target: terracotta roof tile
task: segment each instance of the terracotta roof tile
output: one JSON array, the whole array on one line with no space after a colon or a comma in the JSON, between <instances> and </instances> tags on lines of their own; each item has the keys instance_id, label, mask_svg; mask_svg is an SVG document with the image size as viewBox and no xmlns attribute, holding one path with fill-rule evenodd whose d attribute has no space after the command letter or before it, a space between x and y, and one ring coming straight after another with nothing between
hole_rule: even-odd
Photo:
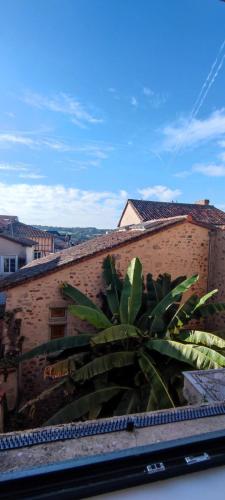
<instances>
[{"instance_id":1,"label":"terracotta roof tile","mask_svg":"<svg viewBox=\"0 0 225 500\"><path fill-rule=\"evenodd\" d=\"M68 266L89 258L94 255L105 251L109 251L114 248L121 246L135 240L137 240L145 237L152 233L163 230L172 225L183 223L186 219L183 217L176 217L169 220L154 221L145 228L140 226L137 226L128 230L123 229L113 231L108 234L94 238L83 243L54 254L49 255L40 259L33 261L23 268L7 277L0 280L0 290L3 290L7 288L14 287L32 279L38 278L43 275L56 271L63 266Z\"/></svg>"},{"instance_id":2,"label":"terracotta roof tile","mask_svg":"<svg viewBox=\"0 0 225 500\"><path fill-rule=\"evenodd\" d=\"M11 225L11 230L13 235L17 237L38 238L53 238L52 234L29 225L19 222L13 222Z\"/></svg>"},{"instance_id":3,"label":"terracotta roof tile","mask_svg":"<svg viewBox=\"0 0 225 500\"><path fill-rule=\"evenodd\" d=\"M197 221L203 223L217 225L225 225L225 213L212 205L189 204L187 203L174 203L154 201L148 201L131 199L127 201L132 205L142 221L154 220L158 219L171 217L175 216L190 215Z\"/></svg>"}]
</instances>

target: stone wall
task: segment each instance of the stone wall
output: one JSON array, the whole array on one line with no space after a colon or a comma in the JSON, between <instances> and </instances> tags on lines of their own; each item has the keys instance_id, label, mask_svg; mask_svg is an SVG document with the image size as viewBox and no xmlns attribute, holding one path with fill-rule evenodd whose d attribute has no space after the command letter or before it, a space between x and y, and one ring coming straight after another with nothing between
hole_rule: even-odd
<instances>
[{"instance_id":1,"label":"stone wall","mask_svg":"<svg viewBox=\"0 0 225 500\"><path fill-rule=\"evenodd\" d=\"M170 272L173 279L179 275L192 275L196 273L200 273L200 279L195 288L196 293L203 294L207 292L208 270L208 257L209 235L207 229L186 221L181 224L170 227L165 230L147 236L143 232L143 237L137 241L132 241L114 250L105 252L100 255L91 257L79 263L65 267L47 275L20 285L7 291L7 312L20 308L20 312L16 313L17 317L22 319L20 334L25 337L22 350L26 351L40 344L49 340L49 308L66 305L60 294L60 286L63 282L67 282L79 288L95 302L99 302L99 292L103 289L102 272L102 263L107 254L114 255L117 268L123 276L131 258L138 256L143 264L143 270L145 275L150 271L156 278L159 273ZM41 387L42 381L40 374L45 361L35 359L28 365L23 365L23 382L24 392L27 397L38 393ZM67 328L67 335L74 335L77 319L68 315ZM8 333L5 329L5 338Z\"/></svg>"},{"instance_id":2,"label":"stone wall","mask_svg":"<svg viewBox=\"0 0 225 500\"><path fill-rule=\"evenodd\" d=\"M210 239L209 258L209 289L218 289L218 293L215 297L215 301L225 302L225 227L221 228L216 231L212 232ZM209 322L209 326L213 329L223 329L225 337L225 314L221 314L216 316Z\"/></svg>"},{"instance_id":3,"label":"stone wall","mask_svg":"<svg viewBox=\"0 0 225 500\"><path fill-rule=\"evenodd\" d=\"M0 433L2 433L4 432L4 428L5 412L5 393L0 388Z\"/></svg>"},{"instance_id":4,"label":"stone wall","mask_svg":"<svg viewBox=\"0 0 225 500\"><path fill-rule=\"evenodd\" d=\"M0 393L4 393L6 397L7 405L7 409L10 411L14 410L18 402L19 377L18 370L14 369L15 368L11 368L7 370L7 377L5 373L1 368L0 373Z\"/></svg>"}]
</instances>

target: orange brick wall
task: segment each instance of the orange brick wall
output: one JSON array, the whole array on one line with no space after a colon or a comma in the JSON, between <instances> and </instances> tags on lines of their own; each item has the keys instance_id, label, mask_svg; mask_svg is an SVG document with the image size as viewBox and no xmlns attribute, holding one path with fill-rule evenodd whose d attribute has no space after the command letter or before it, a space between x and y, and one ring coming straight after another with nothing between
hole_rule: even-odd
<instances>
[{"instance_id":1,"label":"orange brick wall","mask_svg":"<svg viewBox=\"0 0 225 500\"><path fill-rule=\"evenodd\" d=\"M100 255L71 266L21 285L7 291L7 304L6 309L11 311L18 307L23 310L16 315L22 318L21 334L25 337L23 348L25 352L37 345L49 340L49 330L48 326L49 314L49 305L63 305L64 302L60 294L60 285L65 281L79 288L97 303L99 291L103 289L102 274L102 262L108 253L115 256L117 268L123 275L131 258L138 256L142 261L144 274L151 272L156 277L159 273L170 272L173 278L184 274L188 276L197 273L201 274L196 290L201 294L206 292L208 276L208 253L209 239L208 230L188 222L178 225L144 238L136 242L132 242L117 249ZM41 367L37 360L33 360L30 366L25 369L24 380L30 386L32 382L34 373L36 373L35 392L38 392L38 373ZM73 334L77 323L76 317L68 316L67 335Z\"/></svg>"}]
</instances>

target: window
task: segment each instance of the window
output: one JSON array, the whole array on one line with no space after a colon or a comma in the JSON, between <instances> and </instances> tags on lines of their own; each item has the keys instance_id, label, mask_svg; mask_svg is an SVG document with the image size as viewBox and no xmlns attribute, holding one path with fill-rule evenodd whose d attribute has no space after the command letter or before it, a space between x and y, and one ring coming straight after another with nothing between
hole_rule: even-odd
<instances>
[{"instance_id":1,"label":"window","mask_svg":"<svg viewBox=\"0 0 225 500\"><path fill-rule=\"evenodd\" d=\"M66 309L62 307L54 307L56 308L51 308L50 311L50 318L55 318L53 319L61 318L65 318L66 316Z\"/></svg>"},{"instance_id":2,"label":"window","mask_svg":"<svg viewBox=\"0 0 225 500\"><path fill-rule=\"evenodd\" d=\"M54 306L50 307L49 317L50 337L51 339L60 338L64 337L66 333L66 323L67 319L66 314L66 308L64 307L57 306Z\"/></svg>"},{"instance_id":3,"label":"window","mask_svg":"<svg viewBox=\"0 0 225 500\"><path fill-rule=\"evenodd\" d=\"M6 273L12 273L16 271L17 269L17 258L16 256L12 256L10 257L3 257L3 272Z\"/></svg>"},{"instance_id":4,"label":"window","mask_svg":"<svg viewBox=\"0 0 225 500\"><path fill-rule=\"evenodd\" d=\"M42 257L42 252L38 250L34 250L34 259L38 259Z\"/></svg>"},{"instance_id":5,"label":"window","mask_svg":"<svg viewBox=\"0 0 225 500\"><path fill-rule=\"evenodd\" d=\"M51 324L50 327L50 336L51 340L58 338L61 338L65 336L65 324Z\"/></svg>"}]
</instances>

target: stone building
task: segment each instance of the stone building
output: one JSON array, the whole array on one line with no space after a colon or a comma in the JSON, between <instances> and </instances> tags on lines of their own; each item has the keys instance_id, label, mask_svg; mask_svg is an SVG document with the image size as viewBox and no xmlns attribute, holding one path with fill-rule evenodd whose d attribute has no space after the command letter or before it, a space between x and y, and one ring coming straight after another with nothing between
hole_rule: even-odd
<instances>
[{"instance_id":1,"label":"stone building","mask_svg":"<svg viewBox=\"0 0 225 500\"><path fill-rule=\"evenodd\" d=\"M225 298L225 230L225 213L209 205L192 205L180 204L186 207L193 207L195 212L195 218L192 213L160 216L157 220L139 221L127 227L120 227L109 234L95 238L87 242L32 262L16 273L0 281L0 290L6 294L6 312L15 312L15 318L20 320L20 335L24 337L23 350L26 351L50 339L76 333L77 319L67 313L67 302L61 297L60 286L63 282L67 282L77 287L94 301L99 302L99 293L103 289L102 274L102 264L105 257L110 254L115 257L116 267L123 276L131 259L138 256L142 262L144 275L151 272L155 278L159 273L170 272L173 279L179 275L191 276L198 273L201 277L193 290L199 294L203 294L213 287L219 289L219 295L217 299ZM38 393L40 389L39 383L41 379L39 373L42 367L40 362L32 359L32 365L23 365L23 387L25 395ZM5 324L2 342L7 346L9 342L9 333ZM165 202L162 207L167 208ZM205 214L202 218L202 209ZM167 204L177 206L179 204Z\"/></svg>"}]
</instances>

